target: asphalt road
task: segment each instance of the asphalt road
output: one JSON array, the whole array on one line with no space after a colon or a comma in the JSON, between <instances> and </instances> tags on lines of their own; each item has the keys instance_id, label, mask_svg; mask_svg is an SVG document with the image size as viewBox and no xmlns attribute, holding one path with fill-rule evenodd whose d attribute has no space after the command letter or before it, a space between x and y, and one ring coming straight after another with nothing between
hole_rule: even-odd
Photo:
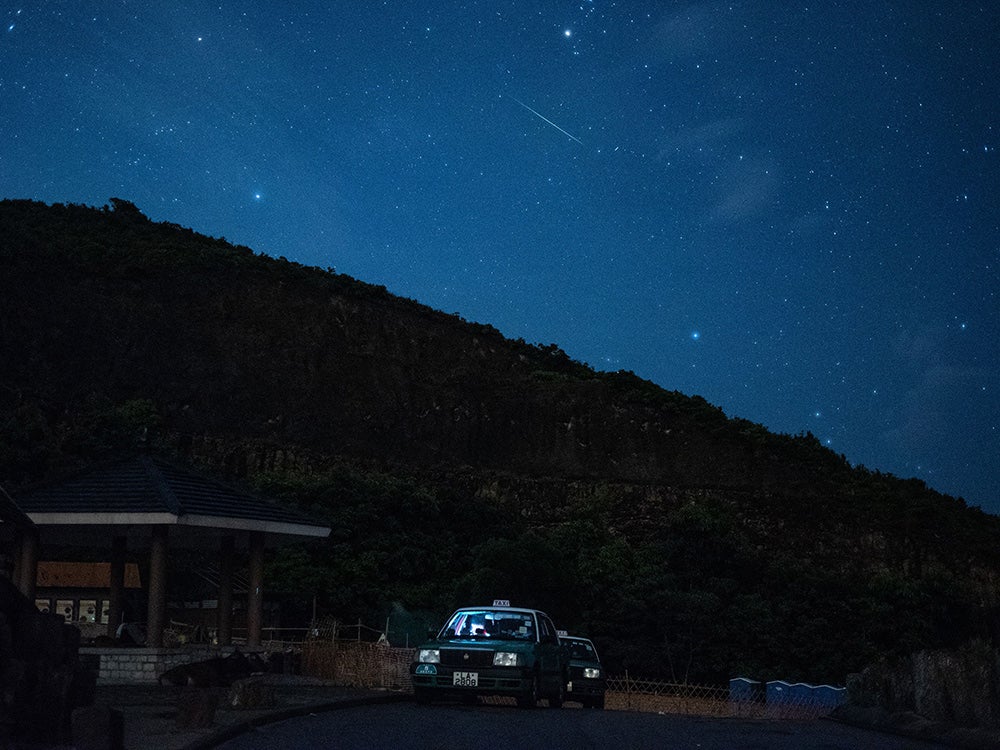
<instances>
[{"instance_id":1,"label":"asphalt road","mask_svg":"<svg viewBox=\"0 0 1000 750\"><path fill-rule=\"evenodd\" d=\"M542 747L551 750L609 749L774 750L926 750L940 746L854 728L824 720L804 722L789 721L722 719L566 708L525 710L510 706L421 705L401 703L336 710L267 725L218 746L227 750L285 750L322 747L331 750L370 750L374 748L453 750L457 748L517 748Z\"/></svg>"}]
</instances>

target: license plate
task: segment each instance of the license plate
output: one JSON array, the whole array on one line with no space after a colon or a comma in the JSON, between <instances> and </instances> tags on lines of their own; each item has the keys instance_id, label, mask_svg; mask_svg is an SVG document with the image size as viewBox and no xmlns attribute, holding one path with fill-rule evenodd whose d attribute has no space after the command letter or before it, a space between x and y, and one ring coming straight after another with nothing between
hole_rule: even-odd
<instances>
[{"instance_id":1,"label":"license plate","mask_svg":"<svg viewBox=\"0 0 1000 750\"><path fill-rule=\"evenodd\" d=\"M478 672L473 672L457 671L453 673L453 686L466 687L478 687Z\"/></svg>"}]
</instances>

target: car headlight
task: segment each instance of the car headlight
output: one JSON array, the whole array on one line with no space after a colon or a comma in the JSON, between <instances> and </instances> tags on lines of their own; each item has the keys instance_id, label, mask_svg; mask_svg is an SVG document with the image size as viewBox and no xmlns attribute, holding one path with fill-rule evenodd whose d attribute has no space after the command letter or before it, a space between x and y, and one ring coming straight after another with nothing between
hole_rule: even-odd
<instances>
[{"instance_id":1,"label":"car headlight","mask_svg":"<svg viewBox=\"0 0 1000 750\"><path fill-rule=\"evenodd\" d=\"M518 666L519 662L519 654L514 652L501 652L499 651L494 653L493 666L510 667Z\"/></svg>"},{"instance_id":2,"label":"car headlight","mask_svg":"<svg viewBox=\"0 0 1000 750\"><path fill-rule=\"evenodd\" d=\"M440 649L419 649L417 655L417 661L425 663L440 663Z\"/></svg>"},{"instance_id":3,"label":"car headlight","mask_svg":"<svg viewBox=\"0 0 1000 750\"><path fill-rule=\"evenodd\" d=\"M584 678L595 679L599 679L601 676L601 668L596 668L584 667L583 674Z\"/></svg>"}]
</instances>

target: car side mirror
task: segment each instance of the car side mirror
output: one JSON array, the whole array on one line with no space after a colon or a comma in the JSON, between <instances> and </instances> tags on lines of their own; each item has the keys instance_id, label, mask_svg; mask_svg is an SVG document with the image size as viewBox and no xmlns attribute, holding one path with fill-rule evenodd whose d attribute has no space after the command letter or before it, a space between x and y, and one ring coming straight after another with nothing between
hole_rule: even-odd
<instances>
[{"instance_id":1,"label":"car side mirror","mask_svg":"<svg viewBox=\"0 0 1000 750\"><path fill-rule=\"evenodd\" d=\"M428 629L427 636L428 640L437 640L438 631L434 629Z\"/></svg>"},{"instance_id":2,"label":"car side mirror","mask_svg":"<svg viewBox=\"0 0 1000 750\"><path fill-rule=\"evenodd\" d=\"M557 636L551 635L544 635L540 637L540 642L544 644L553 644L558 645L560 642Z\"/></svg>"}]
</instances>

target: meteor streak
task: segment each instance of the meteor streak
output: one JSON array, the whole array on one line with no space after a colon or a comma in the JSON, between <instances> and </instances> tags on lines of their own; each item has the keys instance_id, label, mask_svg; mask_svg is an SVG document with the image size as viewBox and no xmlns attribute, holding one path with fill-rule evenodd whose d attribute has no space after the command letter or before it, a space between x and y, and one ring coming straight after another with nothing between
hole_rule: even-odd
<instances>
[{"instance_id":1,"label":"meteor streak","mask_svg":"<svg viewBox=\"0 0 1000 750\"><path fill-rule=\"evenodd\" d=\"M509 97L521 106L547 123L574 141L582 145L584 144L580 140L539 113L515 97Z\"/></svg>"}]
</instances>

